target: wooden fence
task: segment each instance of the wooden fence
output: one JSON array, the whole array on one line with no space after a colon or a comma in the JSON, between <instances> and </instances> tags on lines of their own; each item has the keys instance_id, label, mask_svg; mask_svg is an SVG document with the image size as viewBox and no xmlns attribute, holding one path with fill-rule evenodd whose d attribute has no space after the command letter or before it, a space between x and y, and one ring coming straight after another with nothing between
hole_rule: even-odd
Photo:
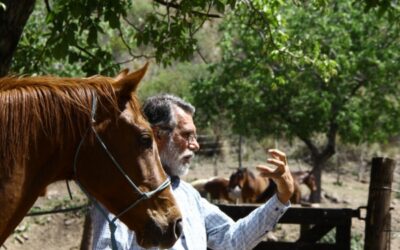
<instances>
[{"instance_id":1,"label":"wooden fence","mask_svg":"<svg viewBox=\"0 0 400 250\"><path fill-rule=\"evenodd\" d=\"M341 209L319 208L303 208L293 207L288 209L286 213L282 217L279 222L283 224L293 224L310 225L309 229L302 230L298 239L293 242L262 242L254 249L295 250L307 250L311 249L316 250L324 249L341 250L350 250L351 234L351 222L353 217L361 218L360 213L361 208L353 210L345 208ZM257 205L249 204L241 205L219 204L220 209L226 213L235 220L237 220L247 215L256 208L259 206ZM318 242L322 237L333 229L336 229L336 234L335 236L336 242L332 244Z\"/></svg>"},{"instance_id":2,"label":"wooden fence","mask_svg":"<svg viewBox=\"0 0 400 250\"><path fill-rule=\"evenodd\" d=\"M366 220L364 250L390 250L391 219L390 206L393 177L395 166L395 161L388 158L377 157L372 159L370 183L368 201L368 206L356 209L342 208L338 209L334 208L289 208L278 223L287 224L298 224L302 225L302 229L299 238L292 242L262 242L254 249L295 250L330 250L351 250L351 228L352 218ZM244 205L233 205L219 204L219 208L235 220L242 218L259 206L250 204ZM333 229L335 229L335 243L324 243L318 242ZM366 209L366 218L361 216L361 209Z\"/></svg>"}]
</instances>

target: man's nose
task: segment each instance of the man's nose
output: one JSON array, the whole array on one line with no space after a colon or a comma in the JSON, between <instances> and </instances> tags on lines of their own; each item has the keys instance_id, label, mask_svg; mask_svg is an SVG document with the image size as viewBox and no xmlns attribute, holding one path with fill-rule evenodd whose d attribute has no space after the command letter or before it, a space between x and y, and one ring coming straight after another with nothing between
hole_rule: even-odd
<instances>
[{"instance_id":1,"label":"man's nose","mask_svg":"<svg viewBox=\"0 0 400 250\"><path fill-rule=\"evenodd\" d=\"M189 149L195 152L199 150L200 148L200 146L196 138L195 138L190 142L189 143Z\"/></svg>"}]
</instances>

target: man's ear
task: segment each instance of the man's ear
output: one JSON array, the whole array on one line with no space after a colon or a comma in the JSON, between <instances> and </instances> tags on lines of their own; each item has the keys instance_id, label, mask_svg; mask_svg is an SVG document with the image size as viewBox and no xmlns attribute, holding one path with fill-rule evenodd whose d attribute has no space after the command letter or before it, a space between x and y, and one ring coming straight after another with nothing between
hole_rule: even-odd
<instances>
[{"instance_id":1,"label":"man's ear","mask_svg":"<svg viewBox=\"0 0 400 250\"><path fill-rule=\"evenodd\" d=\"M126 102L128 102L131 98L132 94L136 91L138 85L141 80L146 72L148 67L148 63L146 63L142 68L137 71L134 72L129 74L127 70L123 70L120 74L116 76L115 80L116 80L113 84L114 89L116 90L116 94L118 99L118 104L121 110L125 106Z\"/></svg>"}]
</instances>

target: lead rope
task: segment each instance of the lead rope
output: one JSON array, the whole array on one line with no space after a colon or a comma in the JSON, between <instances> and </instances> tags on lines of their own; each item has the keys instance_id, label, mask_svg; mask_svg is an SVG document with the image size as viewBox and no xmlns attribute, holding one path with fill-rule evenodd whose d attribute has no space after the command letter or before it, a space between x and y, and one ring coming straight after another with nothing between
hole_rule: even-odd
<instances>
[{"instance_id":1,"label":"lead rope","mask_svg":"<svg viewBox=\"0 0 400 250\"><path fill-rule=\"evenodd\" d=\"M69 182L68 178L66 181L65 179L66 183L67 189L70 199L71 200L73 200L73 198L71 190L69 183Z\"/></svg>"},{"instance_id":2,"label":"lead rope","mask_svg":"<svg viewBox=\"0 0 400 250\"><path fill-rule=\"evenodd\" d=\"M115 232L117 228L115 221L132 208L142 201L151 198L155 194L163 190L169 186L171 182L169 177L159 186L154 190L147 192L142 192L129 177L120 165L115 159L93 126L89 126L86 130L77 148L74 158L73 166L75 181L80 188L85 194L92 203L101 213L107 221L109 225L111 236L111 244L112 250L118 250L118 249L115 237ZM140 198L117 215L112 219L108 218L108 213L87 191L79 182L77 176L77 161L80 150L86 137L89 132L90 129L95 135L97 140L117 168L137 193L138 191ZM96 95L92 92L92 99L91 122L95 124L95 115L97 108L97 99Z\"/></svg>"}]
</instances>

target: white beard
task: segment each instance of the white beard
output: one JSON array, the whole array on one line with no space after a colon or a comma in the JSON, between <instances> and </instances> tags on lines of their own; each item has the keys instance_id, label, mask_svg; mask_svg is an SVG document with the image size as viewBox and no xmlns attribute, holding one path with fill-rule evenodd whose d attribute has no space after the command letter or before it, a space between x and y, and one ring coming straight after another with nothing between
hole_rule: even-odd
<instances>
[{"instance_id":1,"label":"white beard","mask_svg":"<svg viewBox=\"0 0 400 250\"><path fill-rule=\"evenodd\" d=\"M192 159L194 156L194 152L188 149L187 149L183 152L179 152L179 149L173 140L172 137L170 137L166 146L165 150L163 150L160 154L160 158L165 171L168 175L173 176L183 176L187 174L189 170L190 164L190 160L186 162L183 162L183 159L190 156Z\"/></svg>"}]
</instances>

